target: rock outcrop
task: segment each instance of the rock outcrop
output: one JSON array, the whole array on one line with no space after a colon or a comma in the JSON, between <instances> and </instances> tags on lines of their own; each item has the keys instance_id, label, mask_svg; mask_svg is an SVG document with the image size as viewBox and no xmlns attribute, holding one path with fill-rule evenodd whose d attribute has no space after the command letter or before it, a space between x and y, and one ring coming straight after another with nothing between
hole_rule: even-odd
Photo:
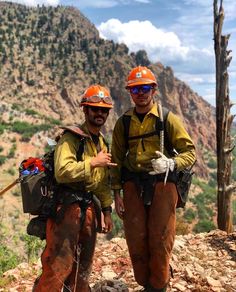
<instances>
[{"instance_id":1,"label":"rock outcrop","mask_svg":"<svg viewBox=\"0 0 236 292\"><path fill-rule=\"evenodd\" d=\"M170 279L170 284L168 288L168 292L231 292L236 291L236 232L228 235L224 232L216 230L209 233L191 234L176 237L175 245L171 262L174 277ZM94 259L93 270L90 279L91 286L93 292L99 292L106 291L114 292L141 291L142 287L138 286L134 279L125 239L119 238L114 238L109 241L105 240L103 236L99 236ZM11 284L0 291L19 292L23 291L27 292L31 291L34 280L40 269L40 261L32 265L23 263L16 268L5 273L4 277L12 280Z\"/></svg>"}]
</instances>

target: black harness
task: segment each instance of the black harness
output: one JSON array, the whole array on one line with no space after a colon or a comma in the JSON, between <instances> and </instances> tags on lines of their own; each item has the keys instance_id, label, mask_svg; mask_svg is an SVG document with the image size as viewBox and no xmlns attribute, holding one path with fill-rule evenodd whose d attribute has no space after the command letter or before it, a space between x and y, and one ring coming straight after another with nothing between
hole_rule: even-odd
<instances>
[{"instance_id":1,"label":"black harness","mask_svg":"<svg viewBox=\"0 0 236 292\"><path fill-rule=\"evenodd\" d=\"M133 181L139 190L140 195L143 199L144 205L150 205L152 201L155 186L157 181L164 181L165 174L152 175L146 172L133 172L128 169L123 167L121 171L121 175L122 183L129 181ZM163 108L163 121L158 117L156 117L155 130L148 133L145 133L141 135L130 136L129 133L131 118L131 116L124 114L122 117L124 131L126 154L127 156L129 149L129 141L141 139L143 151L145 151L145 143L144 139L151 136L158 135L160 138L160 132L164 130L165 135L164 136L164 142L165 148L170 156L174 156L174 149L172 145L169 140L166 128L166 121L169 113L169 109ZM168 181L176 183L176 172L170 172L168 176Z\"/></svg>"}]
</instances>

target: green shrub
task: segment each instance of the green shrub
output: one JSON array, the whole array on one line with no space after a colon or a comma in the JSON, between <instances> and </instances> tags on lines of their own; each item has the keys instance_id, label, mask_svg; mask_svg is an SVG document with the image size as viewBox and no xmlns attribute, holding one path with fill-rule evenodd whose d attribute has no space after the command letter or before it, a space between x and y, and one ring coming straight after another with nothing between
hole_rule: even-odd
<instances>
[{"instance_id":1,"label":"green shrub","mask_svg":"<svg viewBox=\"0 0 236 292\"><path fill-rule=\"evenodd\" d=\"M38 132L42 131L46 131L52 127L50 124L46 124L34 125L28 123L24 121L15 121L12 126L12 131L18 133L22 135L22 140L25 141L29 141L32 136Z\"/></svg>"},{"instance_id":2,"label":"green shrub","mask_svg":"<svg viewBox=\"0 0 236 292\"><path fill-rule=\"evenodd\" d=\"M14 142L7 156L7 158L14 158L15 157L16 145Z\"/></svg>"},{"instance_id":3,"label":"green shrub","mask_svg":"<svg viewBox=\"0 0 236 292\"><path fill-rule=\"evenodd\" d=\"M206 207L205 206L203 207L199 207L198 205L198 216L199 220L209 220L210 218L210 214L209 216L208 211Z\"/></svg>"},{"instance_id":4,"label":"green shrub","mask_svg":"<svg viewBox=\"0 0 236 292\"><path fill-rule=\"evenodd\" d=\"M13 103L11 108L13 109L11 110L15 110L20 111L21 110L21 106L19 104Z\"/></svg>"},{"instance_id":5,"label":"green shrub","mask_svg":"<svg viewBox=\"0 0 236 292\"><path fill-rule=\"evenodd\" d=\"M6 156L0 155L0 166L4 164L7 158Z\"/></svg>"},{"instance_id":6,"label":"green shrub","mask_svg":"<svg viewBox=\"0 0 236 292\"><path fill-rule=\"evenodd\" d=\"M217 172L214 172L210 173L211 178L216 181L217 181Z\"/></svg>"},{"instance_id":7,"label":"green shrub","mask_svg":"<svg viewBox=\"0 0 236 292\"><path fill-rule=\"evenodd\" d=\"M6 277L0 277L0 288L5 288L5 287L10 285L11 283L15 281L15 280L14 276L10 276ZM1 291L5 291L7 290L3 290Z\"/></svg>"},{"instance_id":8,"label":"green shrub","mask_svg":"<svg viewBox=\"0 0 236 292\"><path fill-rule=\"evenodd\" d=\"M204 232L208 232L215 229L216 228L215 224L211 221L207 220L202 220L200 221L194 226L193 231L197 233Z\"/></svg>"},{"instance_id":9,"label":"green shrub","mask_svg":"<svg viewBox=\"0 0 236 292\"><path fill-rule=\"evenodd\" d=\"M214 169L218 168L217 167L217 161L215 159L211 158L208 162L207 164L209 168Z\"/></svg>"},{"instance_id":10,"label":"green shrub","mask_svg":"<svg viewBox=\"0 0 236 292\"><path fill-rule=\"evenodd\" d=\"M62 124L60 120L55 119L51 118L47 118L46 120L52 125L61 125Z\"/></svg>"},{"instance_id":11,"label":"green shrub","mask_svg":"<svg viewBox=\"0 0 236 292\"><path fill-rule=\"evenodd\" d=\"M116 237L116 236L123 237L124 237L123 224L123 222L116 213L115 210L112 214L113 226L112 232L109 234L108 235L109 238Z\"/></svg>"},{"instance_id":12,"label":"green shrub","mask_svg":"<svg viewBox=\"0 0 236 292\"><path fill-rule=\"evenodd\" d=\"M25 246L27 257L29 262L32 262L38 259L42 251L45 246L45 241L43 241L36 237L27 235L28 234L23 234L21 237L25 244Z\"/></svg>"},{"instance_id":13,"label":"green shrub","mask_svg":"<svg viewBox=\"0 0 236 292\"><path fill-rule=\"evenodd\" d=\"M37 115L37 112L34 110L30 109L26 109L25 111L26 115L30 115L33 116Z\"/></svg>"},{"instance_id":14,"label":"green shrub","mask_svg":"<svg viewBox=\"0 0 236 292\"><path fill-rule=\"evenodd\" d=\"M12 176L14 176L16 173L14 169L12 168L11 168L7 170L7 173L11 175Z\"/></svg>"},{"instance_id":15,"label":"green shrub","mask_svg":"<svg viewBox=\"0 0 236 292\"><path fill-rule=\"evenodd\" d=\"M184 213L184 219L189 223L191 223L197 216L196 211L191 208L188 208Z\"/></svg>"},{"instance_id":16,"label":"green shrub","mask_svg":"<svg viewBox=\"0 0 236 292\"><path fill-rule=\"evenodd\" d=\"M5 124L0 124L0 135L2 135L4 131L7 127Z\"/></svg>"},{"instance_id":17,"label":"green shrub","mask_svg":"<svg viewBox=\"0 0 236 292\"><path fill-rule=\"evenodd\" d=\"M206 183L201 181L197 179L195 179L195 185L198 185L202 190L203 191L195 196L195 197L190 199L190 200L196 207L196 217L199 221L199 222L195 227L194 231L197 232L203 232L202 229L206 229L212 228L213 225L208 224L206 223L212 222L215 214L214 213L214 205L216 205L217 201L217 196L216 183L215 181L211 179L209 183Z\"/></svg>"},{"instance_id":18,"label":"green shrub","mask_svg":"<svg viewBox=\"0 0 236 292\"><path fill-rule=\"evenodd\" d=\"M0 276L6 271L10 269L15 268L20 262L20 260L17 254L18 253L16 253L9 249L8 248L3 242L0 242Z\"/></svg>"}]
</instances>

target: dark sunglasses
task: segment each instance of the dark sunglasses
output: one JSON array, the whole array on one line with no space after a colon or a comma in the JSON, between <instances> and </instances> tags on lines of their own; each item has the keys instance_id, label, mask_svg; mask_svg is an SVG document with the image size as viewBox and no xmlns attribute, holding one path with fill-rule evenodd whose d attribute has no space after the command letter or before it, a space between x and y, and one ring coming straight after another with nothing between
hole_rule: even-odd
<instances>
[{"instance_id":1,"label":"dark sunglasses","mask_svg":"<svg viewBox=\"0 0 236 292\"><path fill-rule=\"evenodd\" d=\"M88 107L95 113L96 113L100 111L103 113L107 113L105 114L109 113L110 108L98 107Z\"/></svg>"},{"instance_id":2,"label":"dark sunglasses","mask_svg":"<svg viewBox=\"0 0 236 292\"><path fill-rule=\"evenodd\" d=\"M132 95L133 94L138 94L141 90L142 92L143 93L148 93L152 88L153 90L153 86L149 85L140 85L138 86L134 86L129 88L129 89Z\"/></svg>"}]
</instances>

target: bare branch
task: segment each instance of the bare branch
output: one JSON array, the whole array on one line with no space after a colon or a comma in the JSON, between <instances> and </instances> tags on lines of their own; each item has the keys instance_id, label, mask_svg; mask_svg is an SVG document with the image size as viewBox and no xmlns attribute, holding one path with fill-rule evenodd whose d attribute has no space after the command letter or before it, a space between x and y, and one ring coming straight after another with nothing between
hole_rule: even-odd
<instances>
[{"instance_id":1,"label":"bare branch","mask_svg":"<svg viewBox=\"0 0 236 292\"><path fill-rule=\"evenodd\" d=\"M226 58L226 66L228 67L232 59L232 56L230 56Z\"/></svg>"},{"instance_id":2,"label":"bare branch","mask_svg":"<svg viewBox=\"0 0 236 292\"><path fill-rule=\"evenodd\" d=\"M226 192L229 193L234 191L235 189L236 191L236 183L234 183L226 187Z\"/></svg>"},{"instance_id":3,"label":"bare branch","mask_svg":"<svg viewBox=\"0 0 236 292\"><path fill-rule=\"evenodd\" d=\"M224 153L227 154L231 153L233 150L235 146L234 144L232 147L228 148L224 148Z\"/></svg>"}]
</instances>

